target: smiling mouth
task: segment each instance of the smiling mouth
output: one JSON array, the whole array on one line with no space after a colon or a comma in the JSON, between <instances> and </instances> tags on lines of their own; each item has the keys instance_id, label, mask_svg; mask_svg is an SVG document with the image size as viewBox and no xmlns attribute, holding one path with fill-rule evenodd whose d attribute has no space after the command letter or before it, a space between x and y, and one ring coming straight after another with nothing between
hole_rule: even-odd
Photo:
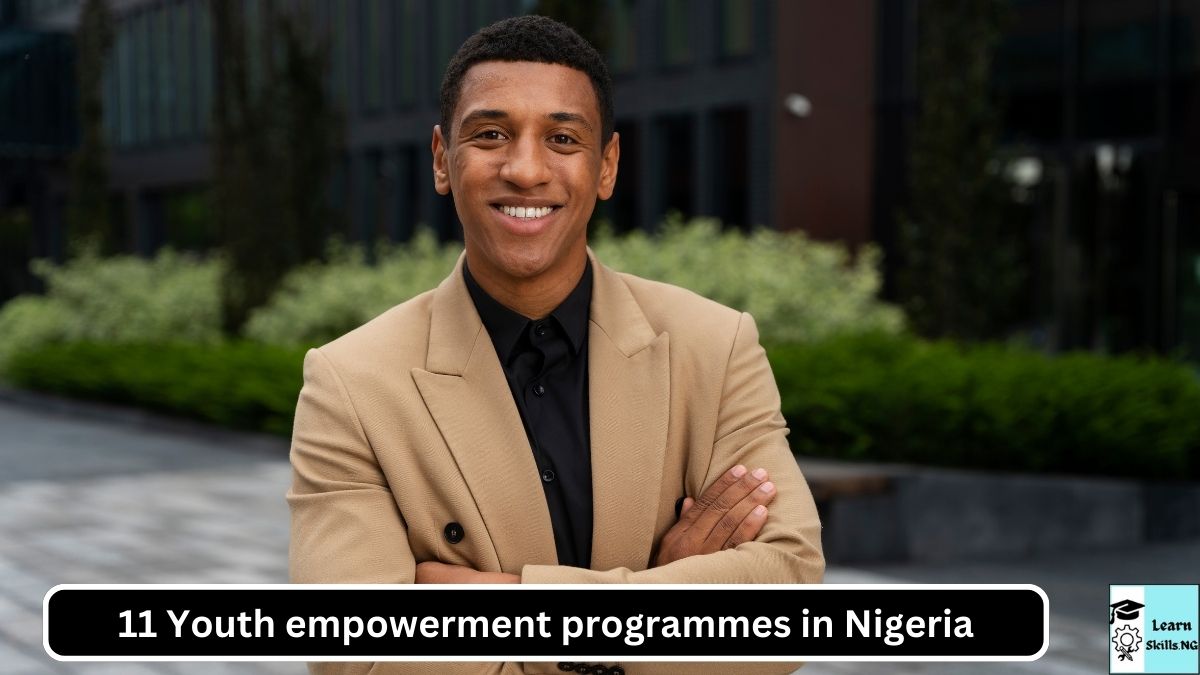
<instances>
[{"instance_id":1,"label":"smiling mouth","mask_svg":"<svg viewBox=\"0 0 1200 675\"><path fill-rule=\"evenodd\" d=\"M496 204L492 204L493 208L506 215L517 218L529 220L544 217L561 207L559 206L531 207L511 206Z\"/></svg>"}]
</instances>

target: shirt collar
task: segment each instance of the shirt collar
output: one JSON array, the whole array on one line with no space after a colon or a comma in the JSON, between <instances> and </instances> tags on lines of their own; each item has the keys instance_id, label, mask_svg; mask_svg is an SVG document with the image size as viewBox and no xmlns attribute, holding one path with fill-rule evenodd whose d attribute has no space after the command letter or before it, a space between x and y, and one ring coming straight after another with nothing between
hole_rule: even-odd
<instances>
[{"instance_id":1,"label":"shirt collar","mask_svg":"<svg viewBox=\"0 0 1200 675\"><path fill-rule=\"evenodd\" d=\"M463 273L469 293L502 363L507 363L522 336L526 331L532 320L508 308L493 298L477 283L464 260ZM593 274L590 259L586 262L584 272L574 289L543 321L554 319L567 336L573 350L577 356L583 348L587 334L593 282Z\"/></svg>"}]
</instances>

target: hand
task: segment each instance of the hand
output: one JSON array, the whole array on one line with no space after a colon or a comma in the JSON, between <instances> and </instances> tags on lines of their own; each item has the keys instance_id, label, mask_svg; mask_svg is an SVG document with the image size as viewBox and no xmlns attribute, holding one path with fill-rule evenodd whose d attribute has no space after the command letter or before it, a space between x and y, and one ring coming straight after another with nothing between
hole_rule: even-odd
<instances>
[{"instance_id":1,"label":"hand","mask_svg":"<svg viewBox=\"0 0 1200 675\"><path fill-rule=\"evenodd\" d=\"M738 465L721 477L696 500L685 498L682 508L680 520L664 535L654 562L657 567L694 555L701 555L735 547L740 544L755 539L767 520L767 505L776 495L774 483L769 482L766 470L761 468L749 473L744 466Z\"/></svg>"},{"instance_id":2,"label":"hand","mask_svg":"<svg viewBox=\"0 0 1200 675\"><path fill-rule=\"evenodd\" d=\"M416 567L415 583L422 584L487 584L520 583L520 576L506 573L482 572L466 566L448 564L434 561L419 563Z\"/></svg>"}]
</instances>

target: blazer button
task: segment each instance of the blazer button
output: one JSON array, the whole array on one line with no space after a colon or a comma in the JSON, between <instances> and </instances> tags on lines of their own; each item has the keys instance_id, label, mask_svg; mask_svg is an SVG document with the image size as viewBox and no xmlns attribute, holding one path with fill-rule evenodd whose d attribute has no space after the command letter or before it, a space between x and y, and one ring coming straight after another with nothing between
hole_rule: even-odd
<instances>
[{"instance_id":1,"label":"blazer button","mask_svg":"<svg viewBox=\"0 0 1200 675\"><path fill-rule=\"evenodd\" d=\"M572 662L559 662L557 665L558 669L563 672L573 672L575 668L575 664Z\"/></svg>"},{"instance_id":2,"label":"blazer button","mask_svg":"<svg viewBox=\"0 0 1200 675\"><path fill-rule=\"evenodd\" d=\"M608 670L608 675L626 675L624 670L621 666L617 665Z\"/></svg>"},{"instance_id":3,"label":"blazer button","mask_svg":"<svg viewBox=\"0 0 1200 675\"><path fill-rule=\"evenodd\" d=\"M458 522L449 522L444 529L444 535L447 541L452 544L458 544L464 537L465 533L463 528Z\"/></svg>"},{"instance_id":4,"label":"blazer button","mask_svg":"<svg viewBox=\"0 0 1200 675\"><path fill-rule=\"evenodd\" d=\"M551 469L546 468L541 471L541 477L544 482L549 483L555 481L556 476L555 472Z\"/></svg>"}]
</instances>

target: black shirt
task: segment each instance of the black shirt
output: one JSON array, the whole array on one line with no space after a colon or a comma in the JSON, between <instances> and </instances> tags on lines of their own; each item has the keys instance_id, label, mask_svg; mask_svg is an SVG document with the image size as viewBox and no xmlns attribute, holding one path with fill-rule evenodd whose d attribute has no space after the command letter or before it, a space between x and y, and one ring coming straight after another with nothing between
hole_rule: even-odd
<instances>
[{"instance_id":1,"label":"black shirt","mask_svg":"<svg viewBox=\"0 0 1200 675\"><path fill-rule=\"evenodd\" d=\"M586 568L590 567L593 514L590 454L587 335L592 286L592 272L589 260L580 281L563 302L544 319L531 320L499 303L478 285L464 263L464 276L471 298L492 340L529 439L549 509L559 564Z\"/></svg>"}]
</instances>

